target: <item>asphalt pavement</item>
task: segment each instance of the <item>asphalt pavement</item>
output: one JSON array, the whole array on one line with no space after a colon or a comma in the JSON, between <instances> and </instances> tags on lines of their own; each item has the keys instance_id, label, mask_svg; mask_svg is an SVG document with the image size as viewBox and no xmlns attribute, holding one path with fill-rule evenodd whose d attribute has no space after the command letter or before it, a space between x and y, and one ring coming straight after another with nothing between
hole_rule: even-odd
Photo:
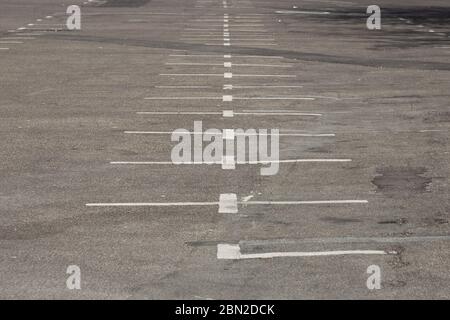
<instances>
[{"instance_id":1,"label":"asphalt pavement","mask_svg":"<svg viewBox=\"0 0 450 320\"><path fill-rule=\"evenodd\" d=\"M420 1L376 1L381 8L381 30L368 30L366 10L373 0L137 0L75 1L0 0L0 147L0 299L450 299L449 157L450 153L450 4L445 0ZM220 133L216 140L234 145L243 130L278 130L279 152L273 160L238 160L235 153L220 154L217 163L202 163L206 140L195 145L202 133L213 128ZM177 142L171 136L174 130L190 131L183 135L198 152L182 164L174 164L172 154ZM81 30L67 30L68 5L81 7ZM69 289L67 267L78 266L81 278L80 289ZM374 288L367 284L374 266L379 270L380 288ZM261 174L270 164L279 169L272 175Z\"/></svg>"}]
</instances>

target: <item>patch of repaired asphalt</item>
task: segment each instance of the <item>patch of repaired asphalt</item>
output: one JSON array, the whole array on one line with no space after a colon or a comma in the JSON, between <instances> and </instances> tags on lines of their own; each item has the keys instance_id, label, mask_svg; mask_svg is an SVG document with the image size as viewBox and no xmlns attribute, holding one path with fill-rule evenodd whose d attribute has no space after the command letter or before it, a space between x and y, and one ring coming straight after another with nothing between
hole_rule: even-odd
<instances>
[{"instance_id":1,"label":"patch of repaired asphalt","mask_svg":"<svg viewBox=\"0 0 450 320\"><path fill-rule=\"evenodd\" d=\"M388 196L393 196L406 193L414 194L428 192L432 182L432 178L421 176L426 173L426 168L397 167L385 167L377 169L378 176L373 179L372 182L382 193Z\"/></svg>"}]
</instances>

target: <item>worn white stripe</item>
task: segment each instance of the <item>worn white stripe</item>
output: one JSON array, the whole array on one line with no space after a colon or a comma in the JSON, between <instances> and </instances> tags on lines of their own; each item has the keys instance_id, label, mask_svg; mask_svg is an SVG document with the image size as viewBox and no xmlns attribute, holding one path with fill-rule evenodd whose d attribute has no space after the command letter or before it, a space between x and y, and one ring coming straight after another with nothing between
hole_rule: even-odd
<instances>
[{"instance_id":1,"label":"worn white stripe","mask_svg":"<svg viewBox=\"0 0 450 320\"><path fill-rule=\"evenodd\" d=\"M239 245L227 244L218 244L217 249L217 259L233 260L250 259L268 259L280 257L310 257L327 256L350 255L379 255L394 254L397 252L389 252L382 250L341 250L327 251L305 252L271 252L265 253L243 254L241 253Z\"/></svg>"},{"instance_id":2,"label":"worn white stripe","mask_svg":"<svg viewBox=\"0 0 450 320\"><path fill-rule=\"evenodd\" d=\"M223 161L188 161L184 162L162 161L111 161L110 164L115 165L172 165L170 164L178 165L182 164L187 165L196 165L205 164L209 165L218 164L223 164ZM255 164L253 165L260 164L283 163L311 163L320 162L324 163L339 162L351 162L351 159L290 159L286 160L273 160L243 161L233 161L233 163L238 164ZM342 200L345 202L325 201L310 201L288 202L263 202L245 202L252 204L310 204L333 203L352 203L344 201L359 201L357 200ZM231 162L230 158L227 159ZM356 203L361 203L359 202L353 202Z\"/></svg>"},{"instance_id":3,"label":"worn white stripe","mask_svg":"<svg viewBox=\"0 0 450 320\"><path fill-rule=\"evenodd\" d=\"M237 213L238 211L237 198L236 194L230 193L228 194L221 194L219 200L219 213Z\"/></svg>"},{"instance_id":4,"label":"worn white stripe","mask_svg":"<svg viewBox=\"0 0 450 320\"><path fill-rule=\"evenodd\" d=\"M289 136L310 137L334 137L335 135L336 134L328 133L324 134L302 133L277 133L279 134L271 133L266 134L269 136L273 135L274 136ZM173 134L173 131L124 131L125 134L134 134L151 135L172 134ZM203 135L207 136L212 134L204 132L188 132L190 133L186 133L186 135ZM252 134L235 133L236 137L237 136L259 135L257 133L253 134Z\"/></svg>"},{"instance_id":5,"label":"worn white stripe","mask_svg":"<svg viewBox=\"0 0 450 320\"><path fill-rule=\"evenodd\" d=\"M165 203L153 202L145 202L135 203L125 202L123 203L87 203L86 206L91 207L141 207L139 206L148 207L160 207L181 206L214 206L219 204L219 202L169 202Z\"/></svg>"}]
</instances>

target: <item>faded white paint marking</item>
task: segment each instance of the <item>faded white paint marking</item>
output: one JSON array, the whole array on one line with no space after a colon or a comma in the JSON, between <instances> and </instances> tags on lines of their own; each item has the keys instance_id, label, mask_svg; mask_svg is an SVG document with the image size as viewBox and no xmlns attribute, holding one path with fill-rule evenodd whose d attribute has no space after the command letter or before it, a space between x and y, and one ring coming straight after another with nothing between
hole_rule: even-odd
<instances>
[{"instance_id":1,"label":"faded white paint marking","mask_svg":"<svg viewBox=\"0 0 450 320\"><path fill-rule=\"evenodd\" d=\"M272 133L268 133L268 136L288 136L311 137L334 137L336 134L324 134L302 133L277 133L279 134ZM135 134L150 135L173 134L173 131L124 131L124 134ZM204 132L186 132L185 135L206 135L204 136L212 135L216 134L211 134ZM256 133L252 134L242 133L234 133L235 136L246 136L259 135ZM223 113L229 112L229 116L225 115L223 117L233 117L233 110L224 110ZM183 134L182 132L178 134ZM285 161L290 161L289 159Z\"/></svg>"},{"instance_id":2,"label":"faded white paint marking","mask_svg":"<svg viewBox=\"0 0 450 320\"><path fill-rule=\"evenodd\" d=\"M168 112L144 112L140 111L142 112L136 112L136 114L146 115L144 114L151 115L218 115L223 114L220 112L201 112L203 111L197 112L184 112L180 111Z\"/></svg>"},{"instance_id":3,"label":"faded white paint marking","mask_svg":"<svg viewBox=\"0 0 450 320\"><path fill-rule=\"evenodd\" d=\"M227 170L234 170L235 168L236 162L234 156L235 155L224 155L222 159L222 169Z\"/></svg>"},{"instance_id":4,"label":"faded white paint marking","mask_svg":"<svg viewBox=\"0 0 450 320\"><path fill-rule=\"evenodd\" d=\"M189 161L183 162L161 161L111 161L110 164L115 165L178 165L182 164L187 165L196 165L207 164L205 165L221 164L223 169L234 169L236 164L245 165L249 164L251 165L279 163L312 163L319 162L325 163L338 162L351 162L351 159L298 159L278 160L246 161L235 161L234 155L224 155L222 161ZM332 200L330 201L297 201L291 202L287 201L283 202L270 201L248 202L250 204L283 204L287 205L292 204L322 204L345 203L363 203L359 200Z\"/></svg>"},{"instance_id":5,"label":"faded white paint marking","mask_svg":"<svg viewBox=\"0 0 450 320\"><path fill-rule=\"evenodd\" d=\"M351 255L379 255L396 254L396 251L389 252L382 250L341 250L327 251L305 252L274 252L264 253L246 254L242 254L240 250L240 246L237 244L218 244L217 249L217 259L233 260L250 259L268 259L280 257L309 257L328 256Z\"/></svg>"},{"instance_id":6,"label":"faded white paint marking","mask_svg":"<svg viewBox=\"0 0 450 320\"><path fill-rule=\"evenodd\" d=\"M160 202L147 202L133 203L126 202L122 203L87 203L86 206L89 207L159 207L182 206L215 206L219 204L218 202L168 202L164 203Z\"/></svg>"},{"instance_id":7,"label":"faded white paint marking","mask_svg":"<svg viewBox=\"0 0 450 320\"><path fill-rule=\"evenodd\" d=\"M225 117L234 117L234 115L233 110L223 110L222 116Z\"/></svg>"},{"instance_id":8,"label":"faded white paint marking","mask_svg":"<svg viewBox=\"0 0 450 320\"><path fill-rule=\"evenodd\" d=\"M144 100L218 100L223 99L220 97L145 97Z\"/></svg>"},{"instance_id":9,"label":"faded white paint marking","mask_svg":"<svg viewBox=\"0 0 450 320\"><path fill-rule=\"evenodd\" d=\"M233 193L229 193L227 194L221 194L219 200L219 213L237 213L238 211L237 199L237 195Z\"/></svg>"}]
</instances>

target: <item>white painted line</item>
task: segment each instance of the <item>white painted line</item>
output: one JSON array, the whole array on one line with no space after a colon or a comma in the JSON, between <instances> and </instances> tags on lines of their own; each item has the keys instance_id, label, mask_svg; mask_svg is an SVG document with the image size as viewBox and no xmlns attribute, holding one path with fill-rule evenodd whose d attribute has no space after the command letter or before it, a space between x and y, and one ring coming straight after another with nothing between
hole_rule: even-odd
<instances>
[{"instance_id":1,"label":"white painted line","mask_svg":"<svg viewBox=\"0 0 450 320\"><path fill-rule=\"evenodd\" d=\"M311 101L312 100L316 100L315 98L309 97L234 97L234 100L307 100Z\"/></svg>"},{"instance_id":2,"label":"white painted line","mask_svg":"<svg viewBox=\"0 0 450 320\"><path fill-rule=\"evenodd\" d=\"M218 100L222 99L222 97L145 97L144 100Z\"/></svg>"},{"instance_id":3,"label":"white painted line","mask_svg":"<svg viewBox=\"0 0 450 320\"><path fill-rule=\"evenodd\" d=\"M233 110L223 110L222 116L225 117L234 117L234 115Z\"/></svg>"},{"instance_id":4,"label":"white painted line","mask_svg":"<svg viewBox=\"0 0 450 320\"><path fill-rule=\"evenodd\" d=\"M218 63L201 63L181 62L167 62L166 65L197 66L222 66L222 64ZM234 66L251 67L265 67L286 68L291 68L292 66L293 65L285 64L278 65L262 64L242 64L236 63L238 64L233 64ZM223 66L228 68L232 67L232 63L230 62L224 62Z\"/></svg>"},{"instance_id":5,"label":"white painted line","mask_svg":"<svg viewBox=\"0 0 450 320\"><path fill-rule=\"evenodd\" d=\"M168 203L150 202L134 203L130 203L124 202L126 203L87 203L86 206L89 207L159 207L182 206L215 206L219 204L218 202L166 202Z\"/></svg>"},{"instance_id":6,"label":"white painted line","mask_svg":"<svg viewBox=\"0 0 450 320\"><path fill-rule=\"evenodd\" d=\"M219 115L223 113L219 112L136 112L136 114L147 115Z\"/></svg>"},{"instance_id":7,"label":"white painted line","mask_svg":"<svg viewBox=\"0 0 450 320\"><path fill-rule=\"evenodd\" d=\"M10 50L10 48L2 47L0 47L0 50Z\"/></svg>"},{"instance_id":8,"label":"white painted line","mask_svg":"<svg viewBox=\"0 0 450 320\"><path fill-rule=\"evenodd\" d=\"M231 54L227 54L223 56L225 60L226 59L231 59L232 55L231 57Z\"/></svg>"},{"instance_id":9,"label":"white painted line","mask_svg":"<svg viewBox=\"0 0 450 320\"><path fill-rule=\"evenodd\" d=\"M272 252L266 253L244 254L241 253L239 245L229 244L218 244L217 249L217 259L233 260L250 259L268 259L280 257L309 257L328 256L351 255L381 255L394 254L397 252L389 252L382 250L343 250L327 251L305 252Z\"/></svg>"},{"instance_id":10,"label":"white painted line","mask_svg":"<svg viewBox=\"0 0 450 320\"><path fill-rule=\"evenodd\" d=\"M206 88L210 88L210 86L155 86L155 88L166 89L195 89Z\"/></svg>"},{"instance_id":11,"label":"white painted line","mask_svg":"<svg viewBox=\"0 0 450 320\"><path fill-rule=\"evenodd\" d=\"M235 168L236 162L234 156L235 155L224 155L222 159L222 169L227 170L234 170Z\"/></svg>"},{"instance_id":12,"label":"white painted line","mask_svg":"<svg viewBox=\"0 0 450 320\"><path fill-rule=\"evenodd\" d=\"M229 102L233 101L233 96L231 95L223 95L222 100L224 102Z\"/></svg>"},{"instance_id":13,"label":"white painted line","mask_svg":"<svg viewBox=\"0 0 450 320\"><path fill-rule=\"evenodd\" d=\"M309 101L316 100L315 98L307 97L238 97L230 95L224 95L221 97L166 97L145 97L144 100L221 100L224 102L230 102L236 100L307 100Z\"/></svg>"},{"instance_id":14,"label":"white painted line","mask_svg":"<svg viewBox=\"0 0 450 320\"><path fill-rule=\"evenodd\" d=\"M250 88L303 88L303 86L281 86L263 85L245 86L235 85L232 87L237 89Z\"/></svg>"},{"instance_id":15,"label":"white painted line","mask_svg":"<svg viewBox=\"0 0 450 320\"><path fill-rule=\"evenodd\" d=\"M235 161L234 155L225 155L221 161L188 161L184 162L162 161L114 161L108 162L112 165L181 165L199 165L203 164L210 165L217 164L233 166L233 170L235 164L244 165L251 164L249 165L280 163L333 163L351 162L351 159L299 159L277 160L241 161ZM248 204L256 204L260 205L271 204L287 205L294 204L330 204L361 203L367 203L366 200L333 200L329 201L277 201L261 201L245 202Z\"/></svg>"},{"instance_id":16,"label":"white painted line","mask_svg":"<svg viewBox=\"0 0 450 320\"><path fill-rule=\"evenodd\" d=\"M331 14L331 12L325 11L303 11L285 10L278 10L280 11L276 11L276 13L283 14L302 14L319 15L327 15Z\"/></svg>"},{"instance_id":17,"label":"white painted line","mask_svg":"<svg viewBox=\"0 0 450 320\"><path fill-rule=\"evenodd\" d=\"M305 205L314 204L365 204L369 202L366 200L318 200L316 201L249 201L245 202L245 204L254 205L300 205L307 204Z\"/></svg>"},{"instance_id":18,"label":"white painted line","mask_svg":"<svg viewBox=\"0 0 450 320\"><path fill-rule=\"evenodd\" d=\"M218 76L216 77L223 76L225 77L223 78L242 77L263 77L284 78L295 78L298 76L294 75L283 75L263 74L235 74L231 73L217 74L197 74L193 73L187 74L169 74L163 73L165 74L160 74L160 76L185 76L194 77L196 76L201 77L205 76L212 77Z\"/></svg>"},{"instance_id":19,"label":"white painted line","mask_svg":"<svg viewBox=\"0 0 450 320\"><path fill-rule=\"evenodd\" d=\"M37 38L31 37L5 37L0 39L11 40L32 40Z\"/></svg>"},{"instance_id":20,"label":"white painted line","mask_svg":"<svg viewBox=\"0 0 450 320\"><path fill-rule=\"evenodd\" d=\"M224 112L204 111L196 111L190 112L186 111L140 111L135 114L148 115L225 115L225 110ZM232 115L248 115L269 116L267 115L274 116L311 116L318 117L323 115L319 113L313 113L291 112L270 112L258 111L256 112L233 112ZM229 116L230 112L228 109L227 113Z\"/></svg>"},{"instance_id":21,"label":"white painted line","mask_svg":"<svg viewBox=\"0 0 450 320\"><path fill-rule=\"evenodd\" d=\"M230 194L220 194L219 203L219 213L237 213L238 211L237 199L237 195L232 193L228 193Z\"/></svg>"},{"instance_id":22,"label":"white painted line","mask_svg":"<svg viewBox=\"0 0 450 320\"><path fill-rule=\"evenodd\" d=\"M208 57L223 57L220 55L198 55L182 54L171 54L168 56L175 57L201 57L199 58Z\"/></svg>"},{"instance_id":23,"label":"white painted line","mask_svg":"<svg viewBox=\"0 0 450 320\"><path fill-rule=\"evenodd\" d=\"M187 76L191 77L196 76L200 77L205 76L209 76L213 77L215 76L219 77L217 76L222 76L222 74L160 74L160 76Z\"/></svg>"},{"instance_id":24,"label":"white painted line","mask_svg":"<svg viewBox=\"0 0 450 320\"><path fill-rule=\"evenodd\" d=\"M222 64L218 63L173 63L169 62L164 64L169 65L178 65L195 66L222 66Z\"/></svg>"},{"instance_id":25,"label":"white painted line","mask_svg":"<svg viewBox=\"0 0 450 320\"><path fill-rule=\"evenodd\" d=\"M19 36L25 36L23 37L30 36L38 36L43 35L43 33L35 32L30 32L28 33L17 33L14 35Z\"/></svg>"},{"instance_id":26,"label":"white painted line","mask_svg":"<svg viewBox=\"0 0 450 320\"><path fill-rule=\"evenodd\" d=\"M294 75L280 75L262 74L236 74L233 76L240 77L265 77L282 78L295 78L298 76Z\"/></svg>"},{"instance_id":27,"label":"white painted line","mask_svg":"<svg viewBox=\"0 0 450 320\"><path fill-rule=\"evenodd\" d=\"M0 41L0 44L23 44L23 42L19 41Z\"/></svg>"},{"instance_id":28,"label":"white painted line","mask_svg":"<svg viewBox=\"0 0 450 320\"><path fill-rule=\"evenodd\" d=\"M311 137L335 137L335 134L329 134L331 133L324 134L302 133L277 133L279 134L268 133L268 136L288 136ZM171 131L124 131L124 134L130 134L151 135L170 135L174 133ZM202 132L187 132L186 135L204 135L206 136L211 135L215 135L210 133ZM257 133L253 134L239 133L234 133L235 136L247 136L258 135ZM232 110L225 110L222 112L231 112L229 117L233 117ZM285 161L290 161L289 159Z\"/></svg>"}]
</instances>

